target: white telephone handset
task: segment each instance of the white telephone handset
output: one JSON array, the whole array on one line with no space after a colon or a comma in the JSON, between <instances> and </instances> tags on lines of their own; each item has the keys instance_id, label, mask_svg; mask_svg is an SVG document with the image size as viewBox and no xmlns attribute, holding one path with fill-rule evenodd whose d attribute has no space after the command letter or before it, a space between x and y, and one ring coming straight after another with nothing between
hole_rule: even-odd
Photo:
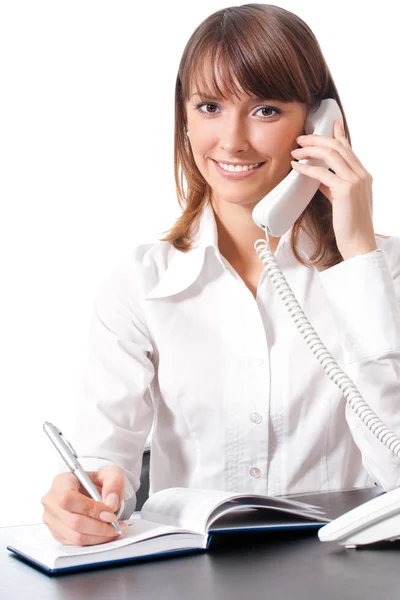
<instances>
[{"instance_id":1,"label":"white telephone handset","mask_svg":"<svg viewBox=\"0 0 400 600\"><path fill-rule=\"evenodd\" d=\"M263 229L266 229L271 236L280 237L286 233L309 204L320 185L319 181L311 178L292 170L282 181L257 204L253 211L252 216L256 224ZM339 119L343 122L341 111L335 99L324 99L317 111L308 115L304 127L305 133L332 137L334 120ZM316 158L309 158L298 161L302 163L317 166L327 166L325 162Z\"/></svg>"},{"instance_id":2,"label":"white telephone handset","mask_svg":"<svg viewBox=\"0 0 400 600\"><path fill-rule=\"evenodd\" d=\"M262 261L273 284L303 337L331 380L341 389L346 400L362 421L396 456L400 458L400 438L387 428L364 400L353 382L339 366L322 342L308 320L279 267L266 239L260 239L254 244L255 250ZM336 540L347 546L354 546L389 539L400 536L400 487L374 499L333 521L320 529L318 534L321 541ZM252 213L253 220L258 226L272 236L277 237L284 235L292 226L308 205L320 185L319 181L292 170L284 179L256 205ZM333 136L333 123L337 119L343 120L340 108L335 99L323 99L318 110L309 114L304 127L306 134L314 133L318 135ZM327 167L325 162L314 158L300 160L301 163Z\"/></svg>"}]
</instances>

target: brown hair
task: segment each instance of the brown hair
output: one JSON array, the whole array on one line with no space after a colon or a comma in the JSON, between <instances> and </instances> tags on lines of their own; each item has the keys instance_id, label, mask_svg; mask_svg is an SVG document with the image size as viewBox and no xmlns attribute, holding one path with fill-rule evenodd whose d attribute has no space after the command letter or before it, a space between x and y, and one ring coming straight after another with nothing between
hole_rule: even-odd
<instances>
[{"instance_id":1,"label":"brown hair","mask_svg":"<svg viewBox=\"0 0 400 600\"><path fill-rule=\"evenodd\" d=\"M346 137L351 145L351 140L344 111L335 85L316 37L305 22L295 14L275 5L253 3L219 10L207 17L195 30L186 45L179 66L175 90L174 174L178 201L183 212L162 241L168 241L178 250L185 252L191 249L193 227L197 226L202 210L210 195L210 187L197 168L185 130L185 117L184 104L188 101L193 83L202 82L201 88L211 95L218 95L225 99L230 95L241 91L233 81L233 73L244 92L285 102L298 101L306 104L308 110L318 109L321 99L334 98L342 111ZM314 266L326 268L344 261L337 247L332 222L332 204L318 189L307 208L294 224L290 241L292 251L299 262L308 267ZM316 242L316 251L310 258L311 263L302 258L296 250L296 241L302 228L307 231ZM213 78L211 91L203 78L203 67L207 60L212 67ZM219 89L216 76L216 64L223 74L224 90ZM187 193L184 192L184 177L187 183Z\"/></svg>"}]
</instances>

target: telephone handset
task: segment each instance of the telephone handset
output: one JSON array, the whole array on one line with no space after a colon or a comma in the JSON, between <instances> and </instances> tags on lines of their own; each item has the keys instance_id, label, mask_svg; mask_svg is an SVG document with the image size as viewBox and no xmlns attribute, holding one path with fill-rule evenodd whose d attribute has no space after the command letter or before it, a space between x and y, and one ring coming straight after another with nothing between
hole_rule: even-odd
<instances>
[{"instance_id":1,"label":"telephone handset","mask_svg":"<svg viewBox=\"0 0 400 600\"><path fill-rule=\"evenodd\" d=\"M353 382L340 367L318 336L296 299L271 250L267 239L256 240L254 247L279 295L304 339L329 377L341 390L346 400L361 420L396 456L400 458L400 438L386 427L360 394ZM348 547L394 538L400 536L400 488L384 494L385 500L380 496L368 502L357 512L350 511L341 517L337 527L338 519L321 528L318 535L321 541L337 540ZM280 183L257 204L252 213L253 220L259 227L274 237L280 237L288 231L305 209L320 186L320 182L296 171L292 170ZM318 135L333 136L333 123L337 119L343 120L340 108L333 98L322 100L318 109L309 113L304 126L306 134L314 133ZM299 162L329 168L324 161L314 158L309 158ZM345 535L341 523L345 525Z\"/></svg>"},{"instance_id":2,"label":"telephone handset","mask_svg":"<svg viewBox=\"0 0 400 600\"><path fill-rule=\"evenodd\" d=\"M253 219L258 226L267 230L272 237L280 237L288 231L310 202L320 185L319 181L306 176L292 169L289 174L270 192L257 204L252 213ZM334 120L339 119L343 124L343 118L340 108L334 99L329 98L322 101L317 111L308 114L304 127L305 133L332 137ZM307 158L299 161L300 163L328 167L324 161L316 158Z\"/></svg>"}]
</instances>

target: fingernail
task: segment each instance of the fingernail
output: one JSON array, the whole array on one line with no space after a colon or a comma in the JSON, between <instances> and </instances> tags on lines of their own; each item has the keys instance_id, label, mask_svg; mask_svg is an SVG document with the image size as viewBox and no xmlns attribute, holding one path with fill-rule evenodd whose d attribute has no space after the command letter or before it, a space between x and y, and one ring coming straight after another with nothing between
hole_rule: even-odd
<instances>
[{"instance_id":1,"label":"fingernail","mask_svg":"<svg viewBox=\"0 0 400 600\"><path fill-rule=\"evenodd\" d=\"M103 521L111 523L115 521L116 519L115 513L107 512L104 511L99 514L99 518Z\"/></svg>"},{"instance_id":2,"label":"fingernail","mask_svg":"<svg viewBox=\"0 0 400 600\"><path fill-rule=\"evenodd\" d=\"M108 494L105 500L105 504L109 507L114 510L118 507L119 503L119 498L117 494L115 493L110 493L112 494Z\"/></svg>"}]
</instances>

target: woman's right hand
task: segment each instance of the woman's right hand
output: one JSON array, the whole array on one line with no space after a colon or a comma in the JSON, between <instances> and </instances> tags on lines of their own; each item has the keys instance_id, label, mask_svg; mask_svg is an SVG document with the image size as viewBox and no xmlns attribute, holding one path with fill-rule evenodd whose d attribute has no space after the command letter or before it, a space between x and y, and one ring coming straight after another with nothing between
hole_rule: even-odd
<instances>
[{"instance_id":1,"label":"woman's right hand","mask_svg":"<svg viewBox=\"0 0 400 600\"><path fill-rule=\"evenodd\" d=\"M113 465L102 468L98 471L87 473L101 494L103 502L99 502L91 498L72 472L61 473L55 476L50 489L41 500L44 510L42 518L55 539L64 545L78 545L82 546L99 544L117 539L119 535L111 524L116 518L125 490L125 471L117 465ZM128 530L127 524L122 521L118 521L123 534Z\"/></svg>"}]
</instances>

